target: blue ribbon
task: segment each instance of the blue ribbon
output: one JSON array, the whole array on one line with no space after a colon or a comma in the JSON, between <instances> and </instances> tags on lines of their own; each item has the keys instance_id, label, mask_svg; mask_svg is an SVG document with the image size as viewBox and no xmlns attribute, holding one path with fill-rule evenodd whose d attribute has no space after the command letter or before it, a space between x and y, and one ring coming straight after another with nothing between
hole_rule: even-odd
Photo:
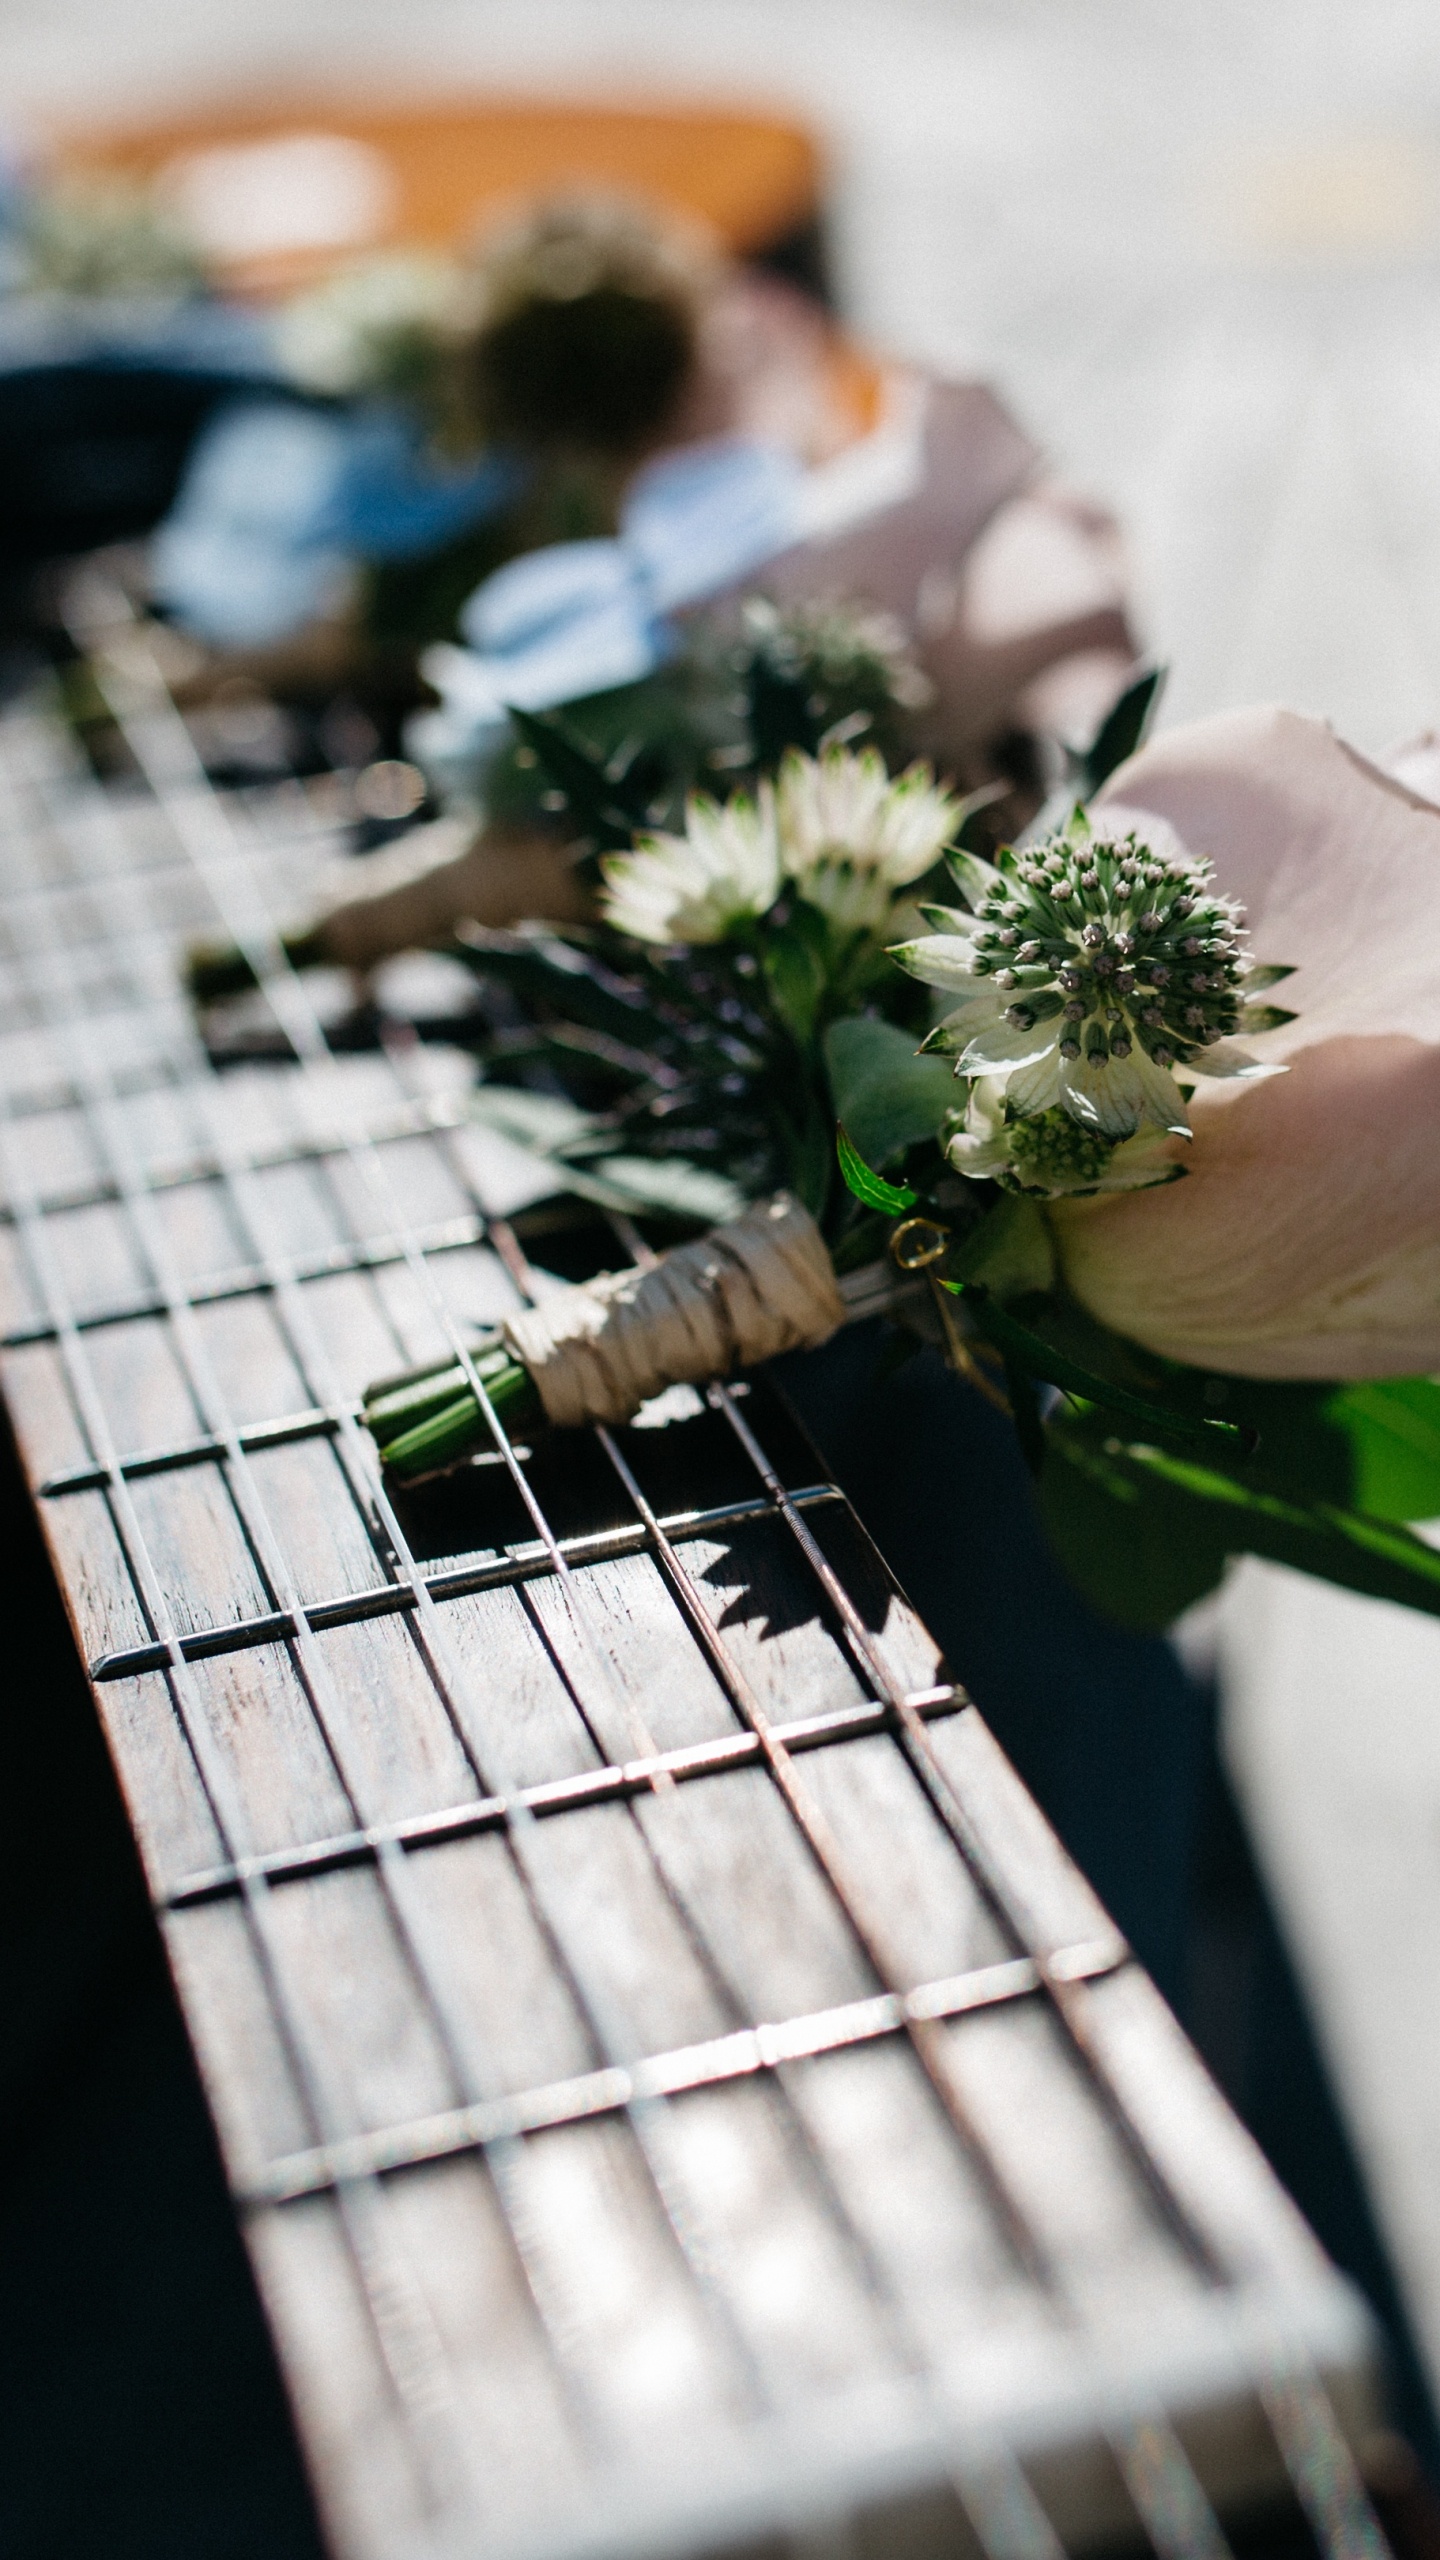
<instances>
[{"instance_id":1,"label":"blue ribbon","mask_svg":"<svg viewBox=\"0 0 1440 2560\"><path fill-rule=\"evenodd\" d=\"M496 512L524 482L523 466L495 454L459 469L437 466L426 452L417 426L398 410L327 410L291 400L253 400L228 405L206 426L192 454L177 501L152 541L152 576L156 593L186 627L220 646L262 645L285 636L333 604L353 560L406 558L423 554Z\"/></svg>"},{"instance_id":2,"label":"blue ribbon","mask_svg":"<svg viewBox=\"0 0 1440 2560\"><path fill-rule=\"evenodd\" d=\"M665 662L676 646L670 615L724 590L798 539L804 465L784 449L727 439L664 456L636 475L616 538L553 544L512 561L478 588L459 617L469 648L440 647L427 653L425 665L443 696L452 729L468 726L472 735L502 724L509 705L536 711L639 680Z\"/></svg>"}]
</instances>

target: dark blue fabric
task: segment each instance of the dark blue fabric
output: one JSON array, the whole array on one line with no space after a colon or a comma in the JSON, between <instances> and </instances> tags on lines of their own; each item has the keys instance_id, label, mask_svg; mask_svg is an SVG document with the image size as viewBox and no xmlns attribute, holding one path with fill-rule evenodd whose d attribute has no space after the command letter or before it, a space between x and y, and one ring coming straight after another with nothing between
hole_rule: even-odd
<instances>
[{"instance_id":1,"label":"dark blue fabric","mask_svg":"<svg viewBox=\"0 0 1440 2560\"><path fill-rule=\"evenodd\" d=\"M1060 1572L1044 1534L1013 1428L927 1349L885 1377L881 1366L893 1335L871 1322L849 1328L822 1349L776 1361L773 1372L872 1536L1046 1814L1167 1997L1182 2005L1187 1894L1205 1764L1210 1698L1165 1642L1121 1631L1095 1615Z\"/></svg>"},{"instance_id":2,"label":"dark blue fabric","mask_svg":"<svg viewBox=\"0 0 1440 2560\"><path fill-rule=\"evenodd\" d=\"M77 296L0 294L0 575L149 531L170 506L194 438L216 405L242 389L283 388L265 328L253 315L203 296L91 301Z\"/></svg>"}]
</instances>

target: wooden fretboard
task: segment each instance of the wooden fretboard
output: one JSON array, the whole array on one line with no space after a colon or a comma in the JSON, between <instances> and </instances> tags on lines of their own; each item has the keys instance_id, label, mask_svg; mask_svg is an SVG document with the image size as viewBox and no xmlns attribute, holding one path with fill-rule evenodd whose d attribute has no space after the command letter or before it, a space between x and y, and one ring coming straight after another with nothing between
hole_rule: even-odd
<instances>
[{"instance_id":1,"label":"wooden fretboard","mask_svg":"<svg viewBox=\"0 0 1440 2560\"><path fill-rule=\"evenodd\" d=\"M272 920L299 906L332 833L300 786L216 796L134 630L117 630L104 669L135 771L102 788L38 702L0 722L7 889L0 918L4 1389L141 1847L333 2549L347 2560L546 2560L840 2548L1030 2560L1143 2522L1158 2551L1215 2556L1213 2509L1294 2481L1333 2551L1374 2552L1340 2431L1365 2412L1368 2330L1018 1782L773 1392L743 1384L662 1427L507 1447L401 1502L386 1493L355 1411L367 1379L450 1350L545 1271L544 1177L466 1120L467 1059L393 1040L370 1055L334 1056L309 988L278 969L256 1002L285 1057L219 1071L178 989L179 945L220 922L271 961Z\"/></svg>"}]
</instances>

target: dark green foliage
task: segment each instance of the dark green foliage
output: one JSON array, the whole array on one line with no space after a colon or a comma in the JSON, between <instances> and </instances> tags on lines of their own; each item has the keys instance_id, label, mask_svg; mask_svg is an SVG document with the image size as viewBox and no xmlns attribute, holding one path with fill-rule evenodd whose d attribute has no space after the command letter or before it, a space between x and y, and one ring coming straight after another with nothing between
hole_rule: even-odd
<instances>
[{"instance_id":1,"label":"dark green foliage","mask_svg":"<svg viewBox=\"0 0 1440 2560\"><path fill-rule=\"evenodd\" d=\"M1062 1409L1050 1419L1038 1489L1042 1518L1064 1569L1094 1607L1117 1623L1134 1629L1161 1630L1216 1586L1225 1568L1226 1547L1212 1516L1185 1493L1132 1462L1101 1415L1085 1420Z\"/></svg>"},{"instance_id":2,"label":"dark green foliage","mask_svg":"<svg viewBox=\"0 0 1440 2560\"><path fill-rule=\"evenodd\" d=\"M1060 1413L1048 1425L1040 1490L1042 1511L1063 1563L1094 1604L1122 1624L1159 1629L1217 1584L1230 1557L1252 1553L1350 1589L1440 1615L1440 1555L1404 1527L1331 1501L1311 1498L1258 1468L1247 1478L1144 1443L1117 1439L1099 1413Z\"/></svg>"},{"instance_id":3,"label":"dark green foliage","mask_svg":"<svg viewBox=\"0 0 1440 2560\"><path fill-rule=\"evenodd\" d=\"M1102 723L1078 762L1075 779L1082 799L1088 800L1120 765L1138 750L1149 728L1166 681L1166 668L1149 669L1124 692Z\"/></svg>"},{"instance_id":4,"label":"dark green foliage","mask_svg":"<svg viewBox=\"0 0 1440 2560\"><path fill-rule=\"evenodd\" d=\"M599 1176L616 1157L671 1159L724 1177L746 1199L788 1186L822 1219L833 1192L833 1110L815 1047L800 1040L773 999L770 981L753 953L727 946L655 951L601 928L557 934L533 927L516 934L469 933L459 947L479 972L501 979L521 997L531 1015L521 1072L541 1063L558 1086L591 1116L583 1159ZM516 1072L501 1041L491 1055L491 1074ZM783 938L766 933L772 954Z\"/></svg>"},{"instance_id":5,"label":"dark green foliage","mask_svg":"<svg viewBox=\"0 0 1440 2560\"><path fill-rule=\"evenodd\" d=\"M636 833L655 823L652 808L666 775L654 748L640 737L626 737L607 757L560 712L531 713L515 708L509 714L522 748L543 773L549 793L564 795L566 816L600 852L628 847Z\"/></svg>"},{"instance_id":6,"label":"dark green foliage","mask_svg":"<svg viewBox=\"0 0 1440 2560\"><path fill-rule=\"evenodd\" d=\"M511 712L516 742L497 756L485 781L488 808L495 817L559 816L601 853L627 848L636 832L681 824L686 794L699 788L722 796L774 773L788 749L814 753L830 737L878 747L892 768L909 760L908 716L922 682L884 620L839 606L779 610L755 598L746 605L740 637L698 622L675 657L639 682L541 713Z\"/></svg>"},{"instance_id":7,"label":"dark green foliage","mask_svg":"<svg viewBox=\"0 0 1440 2560\"><path fill-rule=\"evenodd\" d=\"M836 1136L837 1156L842 1177L848 1190L866 1207L893 1216L902 1214L914 1206L918 1195L910 1188L889 1183L873 1171L856 1150L843 1124L838 1125Z\"/></svg>"},{"instance_id":8,"label":"dark green foliage","mask_svg":"<svg viewBox=\"0 0 1440 2560\"><path fill-rule=\"evenodd\" d=\"M512 712L513 739L494 759L485 777L486 808L493 819L560 822L599 852L628 849L636 832L681 825L685 798L693 789L725 789L749 761L734 703L693 662L684 657L638 682L539 713Z\"/></svg>"},{"instance_id":9,"label":"dark green foliage","mask_svg":"<svg viewBox=\"0 0 1440 2560\"><path fill-rule=\"evenodd\" d=\"M845 1125L856 1152L869 1164L885 1165L920 1141L934 1138L946 1115L964 1099L946 1060L918 1054L916 1031L863 1014L834 1022L825 1036L825 1051L836 1118Z\"/></svg>"},{"instance_id":10,"label":"dark green foliage","mask_svg":"<svg viewBox=\"0 0 1440 2560\"><path fill-rule=\"evenodd\" d=\"M1034 1323L1020 1320L1014 1305L1030 1308L1023 1299L1006 1308L978 1283L946 1278L944 1285L964 1298L979 1329L995 1344L1007 1363L1040 1380L1170 1438L1193 1445L1222 1445L1237 1458L1248 1460L1259 1443L1259 1431L1253 1424L1220 1419L1204 1410L1192 1410L1187 1399L1167 1392L1169 1381L1162 1379L1158 1393L1145 1397L1114 1374L1115 1362L1091 1369L1064 1345L1064 1325L1047 1322L1052 1303L1043 1299L1034 1308Z\"/></svg>"},{"instance_id":11,"label":"dark green foliage","mask_svg":"<svg viewBox=\"0 0 1440 2560\"><path fill-rule=\"evenodd\" d=\"M1440 1557L1400 1523L1440 1517L1440 1386L1427 1379L1357 1383L1252 1381L1179 1367L1109 1334L1069 1300L1055 1294L1010 1302L999 1324L994 1306L978 1320L1003 1349L1019 1330L1042 1342L1026 1364L1067 1391L1047 1419L1041 1507L1066 1567L1097 1607L1131 1627L1160 1627L1217 1584L1230 1557L1250 1552L1362 1592L1440 1613Z\"/></svg>"},{"instance_id":12,"label":"dark green foliage","mask_svg":"<svg viewBox=\"0 0 1440 2560\"><path fill-rule=\"evenodd\" d=\"M757 772L773 772L788 748L815 755L828 742L876 746L893 771L912 754L908 716L927 698L928 687L905 647L902 633L883 616L832 603L780 609L757 597L745 605L742 636L729 655L745 711L752 765Z\"/></svg>"}]
</instances>

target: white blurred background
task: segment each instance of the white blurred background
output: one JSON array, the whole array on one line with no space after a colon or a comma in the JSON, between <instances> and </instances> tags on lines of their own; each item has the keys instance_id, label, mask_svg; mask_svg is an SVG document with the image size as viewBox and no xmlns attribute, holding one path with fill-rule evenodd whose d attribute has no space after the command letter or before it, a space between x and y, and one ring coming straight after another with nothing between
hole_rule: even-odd
<instances>
[{"instance_id":1,"label":"white blurred background","mask_svg":"<svg viewBox=\"0 0 1440 2560\"><path fill-rule=\"evenodd\" d=\"M1413 0L766 0L384 0L252 0L226 11L184 0L2 0L0 120L16 150L67 124L248 90L477 89L722 99L789 107L819 130L831 158L832 249L843 308L857 328L893 350L995 379L1070 479L1113 503L1130 529L1141 624L1172 672L1166 721L1268 696L1325 716L1370 750L1440 716L1440 8ZM1440 2382L1440 1627L1258 1567L1246 1567L1219 1612L1230 1760L1434 2380Z\"/></svg>"},{"instance_id":2,"label":"white blurred background","mask_svg":"<svg viewBox=\"0 0 1440 2560\"><path fill-rule=\"evenodd\" d=\"M1252 0L688 0L347 0L258 0L225 12L184 0L6 0L0 11L0 117L14 135L233 90L338 81L351 90L482 85L530 92L709 95L786 104L815 125L830 145L835 263L849 316L897 351L997 377L1070 474L1118 504L1133 529L1138 587L1154 644L1173 664L1170 719L1269 694L1330 715L1358 744L1377 746L1440 709L1440 14L1416 0Z\"/></svg>"}]
</instances>

